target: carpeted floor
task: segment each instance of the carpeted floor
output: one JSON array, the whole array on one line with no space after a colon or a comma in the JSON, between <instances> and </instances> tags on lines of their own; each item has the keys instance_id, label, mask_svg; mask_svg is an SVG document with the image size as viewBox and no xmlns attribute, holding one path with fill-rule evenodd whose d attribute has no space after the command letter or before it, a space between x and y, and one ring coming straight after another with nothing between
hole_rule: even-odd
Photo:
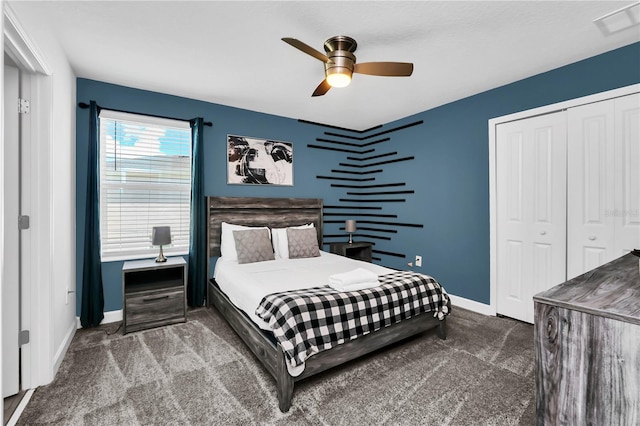
<instances>
[{"instance_id":1,"label":"carpeted floor","mask_svg":"<svg viewBox=\"0 0 640 426\"><path fill-rule=\"evenodd\" d=\"M189 311L187 323L128 334L106 334L117 329L116 323L96 329L78 331L53 383L37 389L17 424L96 425L241 425L258 424L281 425L341 425L403 424L412 425L533 425L535 421L533 327L514 320L484 316L458 308L449 317L447 341L439 340L433 330L296 384L291 410L287 414L278 411L275 383L215 309L201 309Z\"/></svg>"}]
</instances>

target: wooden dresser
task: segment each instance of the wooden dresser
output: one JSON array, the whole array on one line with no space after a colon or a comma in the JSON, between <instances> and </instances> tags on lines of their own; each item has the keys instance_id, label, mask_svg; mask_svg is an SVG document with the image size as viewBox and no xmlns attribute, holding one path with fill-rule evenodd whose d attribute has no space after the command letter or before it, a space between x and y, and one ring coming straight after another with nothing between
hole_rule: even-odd
<instances>
[{"instance_id":1,"label":"wooden dresser","mask_svg":"<svg viewBox=\"0 0 640 426\"><path fill-rule=\"evenodd\" d=\"M534 320L536 384L536 416L538 425L640 425L640 283L639 258L630 253L600 267L534 296Z\"/></svg>"}]
</instances>

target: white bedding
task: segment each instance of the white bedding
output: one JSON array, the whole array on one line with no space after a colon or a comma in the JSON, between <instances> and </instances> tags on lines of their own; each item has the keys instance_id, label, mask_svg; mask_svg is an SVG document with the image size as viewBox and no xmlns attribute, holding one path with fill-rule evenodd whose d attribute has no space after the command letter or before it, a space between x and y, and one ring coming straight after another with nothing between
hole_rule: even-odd
<instances>
[{"instance_id":1,"label":"white bedding","mask_svg":"<svg viewBox=\"0 0 640 426\"><path fill-rule=\"evenodd\" d=\"M277 292L329 285L329 275L348 272L358 268L363 268L378 275L393 272L391 269L370 263L347 258L342 256L320 251L321 257L294 259L282 259L244 264L240 264L235 260L226 260L222 256L215 264L214 277L220 288L229 298L233 304L244 312L262 329L271 331L269 325L254 313L264 296Z\"/></svg>"}]
</instances>

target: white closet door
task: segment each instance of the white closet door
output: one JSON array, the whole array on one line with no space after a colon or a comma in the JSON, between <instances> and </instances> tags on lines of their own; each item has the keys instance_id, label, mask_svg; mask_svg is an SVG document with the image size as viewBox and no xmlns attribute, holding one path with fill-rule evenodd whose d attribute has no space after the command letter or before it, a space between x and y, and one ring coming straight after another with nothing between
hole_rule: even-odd
<instances>
[{"instance_id":1,"label":"white closet door","mask_svg":"<svg viewBox=\"0 0 640 426\"><path fill-rule=\"evenodd\" d=\"M599 266L615 258L614 241L614 218L615 214L614 189L614 101L608 100L568 109L568 154L567 245L567 280Z\"/></svg>"},{"instance_id":2,"label":"white closet door","mask_svg":"<svg viewBox=\"0 0 640 426\"><path fill-rule=\"evenodd\" d=\"M566 277L566 119L564 111L498 125L496 129L497 243L497 313L533 323L533 295L565 281Z\"/></svg>"},{"instance_id":3,"label":"white closet door","mask_svg":"<svg viewBox=\"0 0 640 426\"><path fill-rule=\"evenodd\" d=\"M614 109L615 117L615 148L615 177L614 246L613 254L616 258L636 248L640 249L640 94L634 94L615 99Z\"/></svg>"}]
</instances>

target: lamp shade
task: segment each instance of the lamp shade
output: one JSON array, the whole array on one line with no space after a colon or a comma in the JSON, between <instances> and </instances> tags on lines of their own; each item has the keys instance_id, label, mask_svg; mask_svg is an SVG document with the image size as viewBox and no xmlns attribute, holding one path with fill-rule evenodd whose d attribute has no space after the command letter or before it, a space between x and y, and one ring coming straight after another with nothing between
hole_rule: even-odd
<instances>
[{"instance_id":1,"label":"lamp shade","mask_svg":"<svg viewBox=\"0 0 640 426\"><path fill-rule=\"evenodd\" d=\"M356 221L354 220L346 220L345 223L345 228L346 232L351 233L355 232L356 230Z\"/></svg>"},{"instance_id":2,"label":"lamp shade","mask_svg":"<svg viewBox=\"0 0 640 426\"><path fill-rule=\"evenodd\" d=\"M161 226L157 227L152 227L152 245L166 245L171 243L171 235L169 226Z\"/></svg>"}]
</instances>

